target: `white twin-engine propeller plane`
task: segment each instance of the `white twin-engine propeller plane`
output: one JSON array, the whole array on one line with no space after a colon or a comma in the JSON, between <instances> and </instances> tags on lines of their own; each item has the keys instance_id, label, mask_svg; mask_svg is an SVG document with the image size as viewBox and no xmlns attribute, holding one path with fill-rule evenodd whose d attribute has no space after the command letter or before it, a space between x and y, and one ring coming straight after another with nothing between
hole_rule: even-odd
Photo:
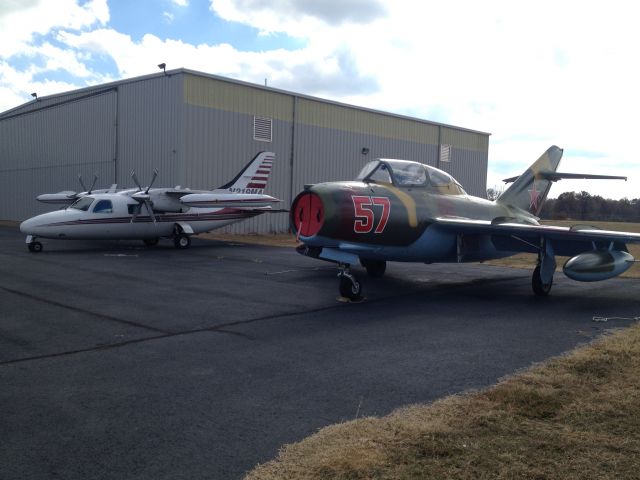
<instances>
[{"instance_id":1,"label":"white twin-engine propeller plane","mask_svg":"<svg viewBox=\"0 0 640 480\"><path fill-rule=\"evenodd\" d=\"M158 175L156 170L148 187L141 187L134 172L132 178L138 188L133 189L117 190L115 185L108 189L92 191L97 178L86 192L77 193L68 191L37 196L38 200L47 203L69 205L63 209L35 216L21 223L20 230L27 235L26 240L29 252L41 252L43 247L37 238L64 239L106 239L143 240L147 246L155 245L163 237L173 238L176 249L190 247L190 235L210 231L273 210L272 204L281 201L264 193L276 154L269 152L259 152L232 181L214 190L193 190L186 188L150 188Z\"/></svg>"}]
</instances>

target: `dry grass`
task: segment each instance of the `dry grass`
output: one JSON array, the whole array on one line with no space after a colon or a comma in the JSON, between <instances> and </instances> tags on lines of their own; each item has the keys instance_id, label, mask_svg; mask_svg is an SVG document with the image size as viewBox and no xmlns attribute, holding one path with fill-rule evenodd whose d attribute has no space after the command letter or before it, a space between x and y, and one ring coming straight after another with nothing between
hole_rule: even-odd
<instances>
[{"instance_id":1,"label":"dry grass","mask_svg":"<svg viewBox=\"0 0 640 480\"><path fill-rule=\"evenodd\" d=\"M236 242L269 246L290 247L296 247L299 243L294 235L290 233L274 234L258 234L254 233L248 234L234 234L213 232L215 233L209 233L199 234L198 237L203 238L233 243Z\"/></svg>"},{"instance_id":2,"label":"dry grass","mask_svg":"<svg viewBox=\"0 0 640 480\"><path fill-rule=\"evenodd\" d=\"M543 221L542 223L547 224L565 226L569 226L582 223L593 225L605 230L610 230L640 233L640 223L602 222L559 221L555 220L553 221ZM486 264L512 267L533 269L536 264L537 258L536 254L522 253L507 258L485 262ZM640 269L637 265L633 265L630 269L623 273L620 277L633 278L640 278ZM629 251L634 258L640 259L640 244L627 244ZM556 259L558 268L562 269L562 266L569 257L562 257L558 256Z\"/></svg>"},{"instance_id":3,"label":"dry grass","mask_svg":"<svg viewBox=\"0 0 640 480\"><path fill-rule=\"evenodd\" d=\"M433 404L407 407L381 418L366 418L324 428L301 442L283 447L277 459L256 468L247 475L246 480L325 479L484 479L626 479L640 479L640 326L636 324L598 341L503 381L487 390L446 398Z\"/></svg>"}]
</instances>

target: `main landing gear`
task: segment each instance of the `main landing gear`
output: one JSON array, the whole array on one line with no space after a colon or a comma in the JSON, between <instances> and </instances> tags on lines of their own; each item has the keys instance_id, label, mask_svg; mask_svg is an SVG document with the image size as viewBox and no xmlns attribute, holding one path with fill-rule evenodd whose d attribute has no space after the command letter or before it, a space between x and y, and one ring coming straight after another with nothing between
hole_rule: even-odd
<instances>
[{"instance_id":1,"label":"main landing gear","mask_svg":"<svg viewBox=\"0 0 640 480\"><path fill-rule=\"evenodd\" d=\"M185 249L190 247L191 243L190 236L186 233L184 229L180 224L176 223L174 227L174 233L173 237L174 243L175 248L181 249Z\"/></svg>"},{"instance_id":2,"label":"main landing gear","mask_svg":"<svg viewBox=\"0 0 640 480\"><path fill-rule=\"evenodd\" d=\"M551 290L553 283L553 275L556 269L556 264L554 251L551 242L543 238L538 253L538 260L532 276L532 289L537 296L548 296Z\"/></svg>"},{"instance_id":3,"label":"main landing gear","mask_svg":"<svg viewBox=\"0 0 640 480\"><path fill-rule=\"evenodd\" d=\"M553 283L553 276L545 283L541 277L541 266L537 265L534 270L532 277L532 288L534 292L537 296L548 296L551 290Z\"/></svg>"},{"instance_id":4,"label":"main landing gear","mask_svg":"<svg viewBox=\"0 0 640 480\"><path fill-rule=\"evenodd\" d=\"M41 242L37 241L31 241L31 242L27 244L28 249L30 252L37 253L41 252L43 250L43 246Z\"/></svg>"}]
</instances>

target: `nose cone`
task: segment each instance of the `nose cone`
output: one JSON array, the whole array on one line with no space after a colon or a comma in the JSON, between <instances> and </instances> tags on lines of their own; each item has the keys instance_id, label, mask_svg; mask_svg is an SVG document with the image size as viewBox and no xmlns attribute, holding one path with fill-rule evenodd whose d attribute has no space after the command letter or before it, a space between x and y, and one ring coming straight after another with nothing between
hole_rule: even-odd
<instances>
[{"instance_id":1,"label":"nose cone","mask_svg":"<svg viewBox=\"0 0 640 480\"><path fill-rule=\"evenodd\" d=\"M37 218L39 217L33 217L31 218L26 220L21 223L19 228L22 233L27 234L34 234L34 228L38 223Z\"/></svg>"},{"instance_id":2,"label":"nose cone","mask_svg":"<svg viewBox=\"0 0 640 480\"><path fill-rule=\"evenodd\" d=\"M290 220L292 228L299 236L310 237L316 235L321 229L324 223L324 205L322 199L315 193L306 191L297 196L292 205L290 212Z\"/></svg>"},{"instance_id":3,"label":"nose cone","mask_svg":"<svg viewBox=\"0 0 640 480\"><path fill-rule=\"evenodd\" d=\"M20 225L20 231L25 234L43 236L46 232L47 226L56 221L60 221L60 215L62 211L54 211L35 216L24 221Z\"/></svg>"}]
</instances>

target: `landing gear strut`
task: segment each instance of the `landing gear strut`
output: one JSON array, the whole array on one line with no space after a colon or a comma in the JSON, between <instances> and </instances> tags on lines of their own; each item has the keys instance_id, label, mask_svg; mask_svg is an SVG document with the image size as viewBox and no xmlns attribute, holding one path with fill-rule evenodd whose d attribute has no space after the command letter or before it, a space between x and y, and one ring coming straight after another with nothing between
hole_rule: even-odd
<instances>
[{"instance_id":1,"label":"landing gear strut","mask_svg":"<svg viewBox=\"0 0 640 480\"><path fill-rule=\"evenodd\" d=\"M341 296L353 301L362 299L362 286L355 276L350 273L349 265L339 264L340 271L338 275L339 281L339 291Z\"/></svg>"},{"instance_id":2,"label":"landing gear strut","mask_svg":"<svg viewBox=\"0 0 640 480\"><path fill-rule=\"evenodd\" d=\"M534 270L532 277L532 288L535 294L539 296L548 296L551 290L553 283L553 277L546 283L543 282L540 271L541 269L540 265L537 265Z\"/></svg>"},{"instance_id":3,"label":"landing gear strut","mask_svg":"<svg viewBox=\"0 0 640 480\"><path fill-rule=\"evenodd\" d=\"M548 296L551 290L553 283L553 277L556 267L555 256L552 245L550 241L543 238L542 237L540 249L538 252L538 262L532 276L532 289L537 296Z\"/></svg>"}]
</instances>

